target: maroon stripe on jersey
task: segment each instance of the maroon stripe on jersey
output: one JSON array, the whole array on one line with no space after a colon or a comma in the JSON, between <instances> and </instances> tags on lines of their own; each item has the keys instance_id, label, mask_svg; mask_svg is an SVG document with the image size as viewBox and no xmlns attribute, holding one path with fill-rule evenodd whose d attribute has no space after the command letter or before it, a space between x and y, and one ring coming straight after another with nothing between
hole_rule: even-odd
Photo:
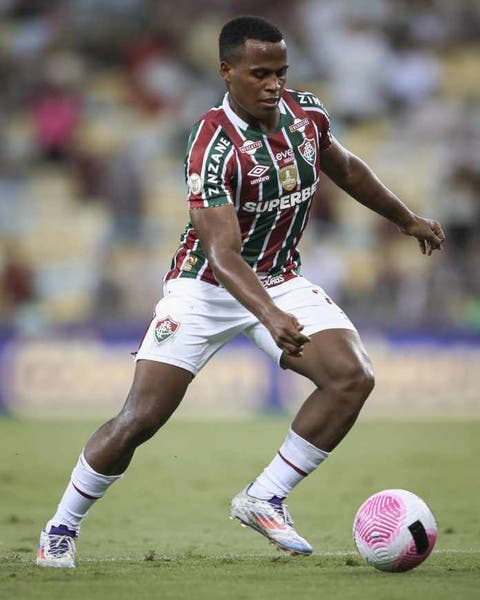
<instances>
[{"instance_id":1,"label":"maroon stripe on jersey","mask_svg":"<svg viewBox=\"0 0 480 600\"><path fill-rule=\"evenodd\" d=\"M286 89L282 96L283 99L296 118L302 119L307 117L318 126L318 133L321 137L319 139L313 124L309 125L308 130L305 131L306 137L311 137L312 134L318 141L320 150L325 150L331 145L330 132L330 121L327 115L320 106L316 107L309 106L301 107L298 103ZM319 168L319 156L317 156L317 168Z\"/></svg>"},{"instance_id":2,"label":"maroon stripe on jersey","mask_svg":"<svg viewBox=\"0 0 480 600\"><path fill-rule=\"evenodd\" d=\"M307 223L308 223L312 206L312 203L310 203L306 212L302 226L290 249L289 254L285 262L288 271L290 270L298 268L298 263L293 259L294 255L298 251L297 247L300 242Z\"/></svg>"},{"instance_id":3,"label":"maroon stripe on jersey","mask_svg":"<svg viewBox=\"0 0 480 600\"><path fill-rule=\"evenodd\" d=\"M292 463L282 455L280 451L278 451L278 454L282 460L298 473L304 477L306 477L308 474Z\"/></svg>"},{"instance_id":4,"label":"maroon stripe on jersey","mask_svg":"<svg viewBox=\"0 0 480 600\"><path fill-rule=\"evenodd\" d=\"M276 255L280 251L287 236L293 219L294 219L296 210L295 207L284 211L280 219L277 223L275 229L270 237L268 246L268 250L259 262L257 268L258 272L268 272L273 266Z\"/></svg>"},{"instance_id":5,"label":"maroon stripe on jersey","mask_svg":"<svg viewBox=\"0 0 480 600\"><path fill-rule=\"evenodd\" d=\"M245 138L241 136L237 129L232 123L228 117L223 110L217 115L217 123L221 125L223 129L231 140L235 146L241 147L243 145Z\"/></svg>"},{"instance_id":6,"label":"maroon stripe on jersey","mask_svg":"<svg viewBox=\"0 0 480 600\"><path fill-rule=\"evenodd\" d=\"M213 119L207 119L203 124L195 141L191 146L189 159L187 167L188 171L188 175L192 173L201 173L205 157L203 149L207 147L211 139L214 135L219 125ZM202 151L200 152L196 151L198 146Z\"/></svg>"},{"instance_id":7,"label":"maroon stripe on jersey","mask_svg":"<svg viewBox=\"0 0 480 600\"><path fill-rule=\"evenodd\" d=\"M302 119L308 116L302 107L298 103L291 95L286 89L283 93L282 98L296 118Z\"/></svg>"}]
</instances>

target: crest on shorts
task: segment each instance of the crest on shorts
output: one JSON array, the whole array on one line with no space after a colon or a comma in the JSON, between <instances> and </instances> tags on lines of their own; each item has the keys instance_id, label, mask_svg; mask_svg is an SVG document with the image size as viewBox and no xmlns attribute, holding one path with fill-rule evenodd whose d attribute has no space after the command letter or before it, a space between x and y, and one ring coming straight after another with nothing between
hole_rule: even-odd
<instances>
[{"instance_id":1,"label":"crest on shorts","mask_svg":"<svg viewBox=\"0 0 480 600\"><path fill-rule=\"evenodd\" d=\"M155 338L158 343L162 343L174 335L178 329L181 323L176 322L169 316L157 321L154 332Z\"/></svg>"},{"instance_id":2,"label":"crest on shorts","mask_svg":"<svg viewBox=\"0 0 480 600\"><path fill-rule=\"evenodd\" d=\"M297 146L299 151L306 162L313 166L315 162L316 158L316 150L315 143L313 138L305 138L301 145Z\"/></svg>"}]
</instances>

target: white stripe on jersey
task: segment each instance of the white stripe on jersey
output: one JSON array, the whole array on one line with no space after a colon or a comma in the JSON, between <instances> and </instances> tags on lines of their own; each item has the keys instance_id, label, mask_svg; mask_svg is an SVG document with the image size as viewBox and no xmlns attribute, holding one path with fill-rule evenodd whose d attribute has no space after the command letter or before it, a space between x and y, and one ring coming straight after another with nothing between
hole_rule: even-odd
<instances>
[{"instance_id":1,"label":"white stripe on jersey","mask_svg":"<svg viewBox=\"0 0 480 600\"><path fill-rule=\"evenodd\" d=\"M187 156L186 167L187 182L188 180L190 168L190 161L193 150L194 147L197 140L206 121L204 119L200 124L195 137L190 147L189 155Z\"/></svg>"},{"instance_id":2,"label":"white stripe on jersey","mask_svg":"<svg viewBox=\"0 0 480 600\"><path fill-rule=\"evenodd\" d=\"M293 253L297 248L297 246L299 238L302 234L306 225L306 222L310 212L309 208L305 213L303 221L298 234L291 245L291 248L289 252L289 256L286 259L286 263L290 260L291 260ZM293 267L298 268L298 264L296 260Z\"/></svg>"},{"instance_id":3,"label":"white stripe on jersey","mask_svg":"<svg viewBox=\"0 0 480 600\"><path fill-rule=\"evenodd\" d=\"M268 234L265 236L265 240L261 251L255 263L252 268L255 270L257 267L259 262L263 257L272 233L276 226L277 222L283 213L278 209L277 214ZM277 182L279 197L281 197L282 193L282 188L279 175L279 170L275 167L276 163L273 152L269 143L267 135L264 134L263 137L266 148L271 158L277 178Z\"/></svg>"},{"instance_id":4,"label":"white stripe on jersey","mask_svg":"<svg viewBox=\"0 0 480 600\"><path fill-rule=\"evenodd\" d=\"M318 107L302 106L302 110L303 110L306 112L310 111L313 112L318 112L329 118L328 113L324 110Z\"/></svg>"},{"instance_id":5,"label":"white stripe on jersey","mask_svg":"<svg viewBox=\"0 0 480 600\"><path fill-rule=\"evenodd\" d=\"M207 159L210 152L211 148L219 133L223 128L219 125L209 141L209 143L204 152L204 159L202 163L201 173L200 173L203 184L202 198L204 202L204 207L208 207L208 201L206 197L205 188L205 175L207 164Z\"/></svg>"},{"instance_id":6,"label":"white stripe on jersey","mask_svg":"<svg viewBox=\"0 0 480 600\"><path fill-rule=\"evenodd\" d=\"M260 215L257 213L254 218L250 227L249 231L242 243L241 252L243 252L245 245L249 242L250 238L256 227L257 221ZM242 180L242 172L240 160L237 153L237 159L239 167L238 169L239 177L239 181L237 186L238 206L240 201L240 192ZM247 139L242 130L237 126L236 122L231 121L237 132L243 143L247 140ZM262 182L258 184L258 203L262 202L263 198L263 184ZM257 165L259 164L257 160L253 154L250 159Z\"/></svg>"},{"instance_id":7,"label":"white stripe on jersey","mask_svg":"<svg viewBox=\"0 0 480 600\"><path fill-rule=\"evenodd\" d=\"M227 188L224 183L225 181L225 175L228 163L231 157L235 150L232 142L232 147L226 156L224 160L224 163L221 175L221 186L224 191L225 195L229 201L230 204L233 204L233 199L231 193Z\"/></svg>"},{"instance_id":8,"label":"white stripe on jersey","mask_svg":"<svg viewBox=\"0 0 480 600\"><path fill-rule=\"evenodd\" d=\"M276 254L272 264L276 264L278 257L280 253L285 247L287 242L288 236L289 236L294 224L298 213L300 209L300 205L298 203L295 208L295 211L293 216L287 233L283 241L282 245ZM300 190L301 184L299 174L298 161L294 158L297 169L297 185ZM287 143L293 151L293 147L286 133L285 128L282 128L282 132Z\"/></svg>"},{"instance_id":9,"label":"white stripe on jersey","mask_svg":"<svg viewBox=\"0 0 480 600\"><path fill-rule=\"evenodd\" d=\"M240 208L241 191L242 183L242 176L241 163L237 152L236 154L237 170L237 174L238 178L236 190L235 205L235 207L238 211Z\"/></svg>"}]
</instances>

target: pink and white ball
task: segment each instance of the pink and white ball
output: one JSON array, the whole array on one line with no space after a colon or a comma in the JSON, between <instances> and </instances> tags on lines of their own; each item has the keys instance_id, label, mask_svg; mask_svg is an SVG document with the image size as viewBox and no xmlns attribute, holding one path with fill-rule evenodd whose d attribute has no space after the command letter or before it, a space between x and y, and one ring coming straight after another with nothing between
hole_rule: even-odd
<instances>
[{"instance_id":1,"label":"pink and white ball","mask_svg":"<svg viewBox=\"0 0 480 600\"><path fill-rule=\"evenodd\" d=\"M379 492L371 496L361 505L354 519L353 536L358 551L368 564L382 571L398 572L405 571L415 568L429 556L435 544L437 533L436 523L432 512L423 500L409 491L398 489L391 489Z\"/></svg>"}]
</instances>

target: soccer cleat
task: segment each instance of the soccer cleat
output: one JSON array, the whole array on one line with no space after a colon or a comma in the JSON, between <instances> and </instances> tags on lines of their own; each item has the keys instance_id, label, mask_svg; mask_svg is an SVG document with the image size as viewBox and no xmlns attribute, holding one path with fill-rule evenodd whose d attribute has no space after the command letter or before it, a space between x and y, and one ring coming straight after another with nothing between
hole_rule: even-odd
<instances>
[{"instance_id":1,"label":"soccer cleat","mask_svg":"<svg viewBox=\"0 0 480 600\"><path fill-rule=\"evenodd\" d=\"M281 499L275 496L269 500L258 499L248 495L247 488L235 496L231 502L231 517L239 520L242 525L250 527L268 538L272 544L281 550L288 551L293 556L300 555L309 555L313 552L313 548L305 539L298 535L293 526L293 521L286 506Z\"/></svg>"},{"instance_id":2,"label":"soccer cleat","mask_svg":"<svg viewBox=\"0 0 480 600\"><path fill-rule=\"evenodd\" d=\"M40 539L37 554L36 565L43 567L75 568L75 541L76 533L61 524L59 527L51 526L49 533L42 531L40 535Z\"/></svg>"}]
</instances>

